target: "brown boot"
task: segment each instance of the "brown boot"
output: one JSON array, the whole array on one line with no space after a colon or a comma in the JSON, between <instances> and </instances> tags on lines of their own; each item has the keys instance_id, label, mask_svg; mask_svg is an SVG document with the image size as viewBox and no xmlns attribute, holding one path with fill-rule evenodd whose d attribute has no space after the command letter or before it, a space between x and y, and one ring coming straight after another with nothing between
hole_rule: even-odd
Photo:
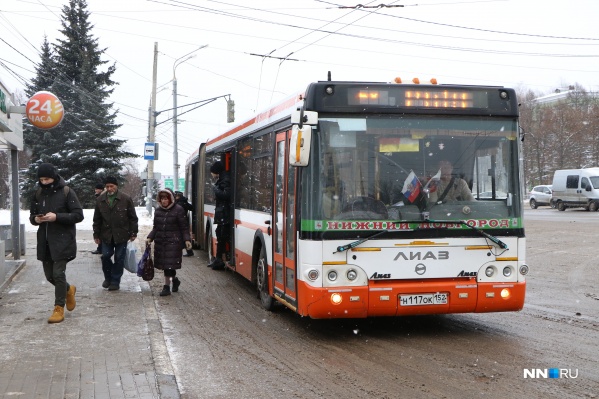
<instances>
[{"instance_id":1,"label":"brown boot","mask_svg":"<svg viewBox=\"0 0 599 399\"><path fill-rule=\"evenodd\" d=\"M48 320L48 323L59 323L63 321L64 319L64 307L60 306L61 305L56 305L54 309L53 313Z\"/></svg>"},{"instance_id":2,"label":"brown boot","mask_svg":"<svg viewBox=\"0 0 599 399\"><path fill-rule=\"evenodd\" d=\"M68 291L67 290L66 301L66 307L68 311L73 311L76 306L75 294L76 292L76 286L75 286L71 284Z\"/></svg>"}]
</instances>

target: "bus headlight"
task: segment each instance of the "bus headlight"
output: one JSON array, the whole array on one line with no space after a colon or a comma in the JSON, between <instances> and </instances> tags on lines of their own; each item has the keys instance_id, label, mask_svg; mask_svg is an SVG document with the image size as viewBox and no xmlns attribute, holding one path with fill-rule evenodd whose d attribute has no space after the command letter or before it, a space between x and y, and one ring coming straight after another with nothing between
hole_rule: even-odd
<instances>
[{"instance_id":1,"label":"bus headlight","mask_svg":"<svg viewBox=\"0 0 599 399\"><path fill-rule=\"evenodd\" d=\"M346 275L348 280L350 281L354 281L358 276L357 270L351 269L347 271Z\"/></svg>"},{"instance_id":2,"label":"bus headlight","mask_svg":"<svg viewBox=\"0 0 599 399\"><path fill-rule=\"evenodd\" d=\"M329 271L329 272L327 276L330 281L336 281L338 276L337 272L333 270Z\"/></svg>"},{"instance_id":3,"label":"bus headlight","mask_svg":"<svg viewBox=\"0 0 599 399\"><path fill-rule=\"evenodd\" d=\"M318 279L319 275L319 274L318 270L314 269L310 269L307 274L309 279L312 281L316 281Z\"/></svg>"},{"instance_id":4,"label":"bus headlight","mask_svg":"<svg viewBox=\"0 0 599 399\"><path fill-rule=\"evenodd\" d=\"M521 265L520 268L520 272L522 275L526 275L529 271L529 267L526 265Z\"/></svg>"},{"instance_id":5,"label":"bus headlight","mask_svg":"<svg viewBox=\"0 0 599 399\"><path fill-rule=\"evenodd\" d=\"M490 278L491 277L494 275L494 267L492 266L488 266L485 271L485 275Z\"/></svg>"},{"instance_id":6,"label":"bus headlight","mask_svg":"<svg viewBox=\"0 0 599 399\"><path fill-rule=\"evenodd\" d=\"M512 267L510 266L506 266L505 268L504 266L503 273L504 277L508 278L509 277L511 276L512 272Z\"/></svg>"}]
</instances>

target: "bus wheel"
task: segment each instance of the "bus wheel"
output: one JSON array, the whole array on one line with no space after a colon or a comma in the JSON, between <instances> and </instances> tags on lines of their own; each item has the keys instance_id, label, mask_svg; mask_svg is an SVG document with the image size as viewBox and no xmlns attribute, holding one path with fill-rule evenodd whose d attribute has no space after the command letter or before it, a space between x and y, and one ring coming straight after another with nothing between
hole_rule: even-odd
<instances>
[{"instance_id":1,"label":"bus wheel","mask_svg":"<svg viewBox=\"0 0 599 399\"><path fill-rule=\"evenodd\" d=\"M588 210L592 212L594 212L598 210L598 205L596 201L593 201L589 203Z\"/></svg>"},{"instance_id":2,"label":"bus wheel","mask_svg":"<svg viewBox=\"0 0 599 399\"><path fill-rule=\"evenodd\" d=\"M560 200L557 204L557 207L559 211L565 211L566 207L564 203L561 201Z\"/></svg>"},{"instance_id":3,"label":"bus wheel","mask_svg":"<svg viewBox=\"0 0 599 399\"><path fill-rule=\"evenodd\" d=\"M256 284L257 288L258 296L264 309L269 311L273 309L273 299L270 295L268 291L268 265L266 255L266 250L262 246L257 264Z\"/></svg>"}]
</instances>

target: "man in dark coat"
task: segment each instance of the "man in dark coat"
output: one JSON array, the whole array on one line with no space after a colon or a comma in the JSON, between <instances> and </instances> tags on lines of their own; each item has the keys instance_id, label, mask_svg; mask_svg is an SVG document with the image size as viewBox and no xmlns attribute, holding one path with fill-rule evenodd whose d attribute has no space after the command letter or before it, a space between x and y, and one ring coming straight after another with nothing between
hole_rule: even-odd
<instances>
[{"instance_id":1,"label":"man in dark coat","mask_svg":"<svg viewBox=\"0 0 599 399\"><path fill-rule=\"evenodd\" d=\"M216 257L208 266L215 270L219 270L224 269L226 257L226 249L230 239L230 215L231 185L229 176L225 170L225 166L222 161L217 161L211 166L210 171L213 178L217 180L213 186L213 190L216 200L216 205L215 209L214 222L217 226L216 230L217 246Z\"/></svg>"},{"instance_id":2,"label":"man in dark coat","mask_svg":"<svg viewBox=\"0 0 599 399\"><path fill-rule=\"evenodd\" d=\"M176 270L181 269L182 258L181 247L191 250L191 241L188 221L185 215L188 212L175 202L174 194L168 189L161 189L157 195L157 206L154 216L153 228L149 234L146 241L148 245L154 242L154 268L164 271L165 282L162 290L159 296L166 296L171 294L170 284L172 279L173 286L172 291L177 292L181 282L176 276Z\"/></svg>"},{"instance_id":3,"label":"man in dark coat","mask_svg":"<svg viewBox=\"0 0 599 399\"><path fill-rule=\"evenodd\" d=\"M189 203L187 197L185 197L181 191L175 191L175 203L179 205L186 211L185 213L185 217L189 222L188 212L192 212L193 210L193 205ZM187 253L182 256L189 257L195 256L194 255L193 249L187 249L185 248Z\"/></svg>"},{"instance_id":4,"label":"man in dark coat","mask_svg":"<svg viewBox=\"0 0 599 399\"><path fill-rule=\"evenodd\" d=\"M98 198L100 194L104 191L104 184L100 183L99 183L95 185L95 195L96 199ZM94 254L102 254L102 247L100 242L95 250L90 253Z\"/></svg>"},{"instance_id":5,"label":"man in dark coat","mask_svg":"<svg viewBox=\"0 0 599 399\"><path fill-rule=\"evenodd\" d=\"M109 176L104 180L105 190L97 198L93 219L93 233L96 244L102 244L102 254L101 258L104 277L103 287L111 291L119 290L121 277L123 273L127 242L136 240L138 230L138 219L132 199L127 195L118 190L118 183L116 177ZM114 254L114 263L111 259Z\"/></svg>"},{"instance_id":6,"label":"man in dark coat","mask_svg":"<svg viewBox=\"0 0 599 399\"><path fill-rule=\"evenodd\" d=\"M32 201L30 209L30 224L39 226L37 233L37 259L42 262L46 278L55 288L55 301L53 315L48 319L48 323L58 323L64 321L64 308L66 303L67 310L72 311L76 305L75 297L76 287L68 283L66 277L66 264L75 258L77 253L76 236L76 224L84 220L83 211L75 192L68 187L53 165L48 163L42 163L38 168L39 187Z\"/></svg>"}]
</instances>

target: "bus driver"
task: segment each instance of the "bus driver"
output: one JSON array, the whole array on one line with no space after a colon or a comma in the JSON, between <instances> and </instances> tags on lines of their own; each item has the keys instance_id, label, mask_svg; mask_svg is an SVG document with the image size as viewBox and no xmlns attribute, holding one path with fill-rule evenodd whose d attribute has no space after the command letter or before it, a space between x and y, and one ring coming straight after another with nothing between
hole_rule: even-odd
<instances>
[{"instance_id":1,"label":"bus driver","mask_svg":"<svg viewBox=\"0 0 599 399\"><path fill-rule=\"evenodd\" d=\"M440 160L439 165L440 179L433 178L433 180L429 186L429 199L430 203L437 203L449 201L475 201L474 197L470 190L466 181L460 177L452 175L453 169L452 163L446 160Z\"/></svg>"}]
</instances>

